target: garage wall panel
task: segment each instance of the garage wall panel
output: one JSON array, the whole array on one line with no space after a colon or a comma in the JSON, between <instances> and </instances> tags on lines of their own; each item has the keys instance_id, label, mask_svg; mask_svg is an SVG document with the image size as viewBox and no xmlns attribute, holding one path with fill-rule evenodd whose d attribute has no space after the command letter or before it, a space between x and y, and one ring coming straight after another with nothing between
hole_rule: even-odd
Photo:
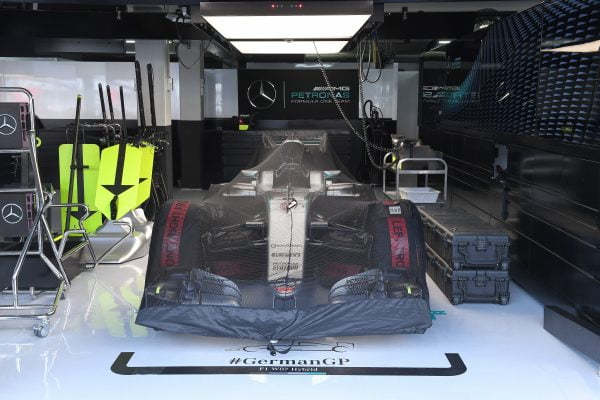
<instances>
[{"instance_id":1,"label":"garage wall panel","mask_svg":"<svg viewBox=\"0 0 600 400\"><path fill-rule=\"evenodd\" d=\"M117 62L106 63L102 62L84 62L36 60L17 61L0 60L0 74L2 86L12 86L23 87L31 91L35 99L37 117L41 119L73 119L75 114L76 95L80 93L83 97L81 117L85 119L101 119L101 112L97 84L110 84L113 90L113 99L116 115L120 117L120 113L118 105L118 86L122 85L124 89L126 112L128 120L137 118L136 96L134 90L134 70L133 63ZM4 94L1 101L13 101L19 99L18 95L10 95Z\"/></svg>"},{"instance_id":2,"label":"garage wall panel","mask_svg":"<svg viewBox=\"0 0 600 400\"><path fill-rule=\"evenodd\" d=\"M101 112L97 84L111 85L116 117L120 118L120 107L118 103L118 87L123 85L127 120L137 120L137 103L135 89L135 75L133 62L85 62L46 60L0 60L0 85L23 87L31 91L35 98L37 117L43 120L69 120L74 118L77 93L83 96L81 119L101 119ZM205 117L210 118L228 118L237 114L237 79L236 70L205 70ZM172 119L179 120L179 63L170 63L170 72L173 85L171 93L171 111ZM23 100L17 95L0 94L0 101Z\"/></svg>"}]
</instances>

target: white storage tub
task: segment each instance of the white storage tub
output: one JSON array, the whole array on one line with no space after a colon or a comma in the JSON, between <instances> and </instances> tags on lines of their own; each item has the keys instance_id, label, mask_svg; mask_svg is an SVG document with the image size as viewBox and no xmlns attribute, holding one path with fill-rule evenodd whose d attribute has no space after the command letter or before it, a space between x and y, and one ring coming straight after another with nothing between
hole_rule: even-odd
<instances>
[{"instance_id":1,"label":"white storage tub","mask_svg":"<svg viewBox=\"0 0 600 400\"><path fill-rule=\"evenodd\" d=\"M434 189L429 187L399 187L400 198L404 199L409 200L415 203L435 203L437 202L440 191Z\"/></svg>"}]
</instances>

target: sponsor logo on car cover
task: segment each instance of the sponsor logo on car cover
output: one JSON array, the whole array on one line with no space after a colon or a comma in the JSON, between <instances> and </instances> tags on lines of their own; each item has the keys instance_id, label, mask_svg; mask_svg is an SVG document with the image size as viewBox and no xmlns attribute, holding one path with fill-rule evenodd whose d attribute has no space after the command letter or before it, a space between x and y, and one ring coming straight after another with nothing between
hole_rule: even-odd
<instances>
[{"instance_id":1,"label":"sponsor logo on car cover","mask_svg":"<svg viewBox=\"0 0 600 400\"><path fill-rule=\"evenodd\" d=\"M400 206L391 206L390 205L389 210L390 215L398 215L402 214L402 211Z\"/></svg>"},{"instance_id":2,"label":"sponsor logo on car cover","mask_svg":"<svg viewBox=\"0 0 600 400\"><path fill-rule=\"evenodd\" d=\"M180 249L181 238L185 217L190 204L189 202L176 201L171 205L165 226L167 226L163 235L161 265L164 267L175 267L179 265Z\"/></svg>"},{"instance_id":3,"label":"sponsor logo on car cover","mask_svg":"<svg viewBox=\"0 0 600 400\"><path fill-rule=\"evenodd\" d=\"M404 268L408 269L410 266L410 254L407 228L406 221L403 217L391 216L387 220L390 237L391 255L391 268Z\"/></svg>"}]
</instances>

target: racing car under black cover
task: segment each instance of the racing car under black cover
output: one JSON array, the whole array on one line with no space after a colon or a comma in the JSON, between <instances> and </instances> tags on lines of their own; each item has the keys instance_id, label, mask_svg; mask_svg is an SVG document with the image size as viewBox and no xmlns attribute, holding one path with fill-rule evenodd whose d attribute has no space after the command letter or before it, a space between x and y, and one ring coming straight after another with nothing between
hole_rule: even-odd
<instances>
[{"instance_id":1,"label":"racing car under black cover","mask_svg":"<svg viewBox=\"0 0 600 400\"><path fill-rule=\"evenodd\" d=\"M329 145L327 133L319 131L281 131L263 135L262 146L256 151L254 167L240 172L231 182L212 186L201 203L174 200L164 205L154 223L144 293L136 323L160 330L212 336L273 340L380 334L423 333L431 324L428 294L425 277L425 254L421 221L417 209L411 202L383 203L377 200L371 187L354 181Z\"/></svg>"}]
</instances>

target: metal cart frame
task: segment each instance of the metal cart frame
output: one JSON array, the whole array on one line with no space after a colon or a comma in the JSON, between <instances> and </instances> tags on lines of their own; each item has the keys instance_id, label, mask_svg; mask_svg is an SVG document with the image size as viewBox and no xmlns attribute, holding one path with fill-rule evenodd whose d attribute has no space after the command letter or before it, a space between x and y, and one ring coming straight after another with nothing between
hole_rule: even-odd
<instances>
[{"instance_id":1,"label":"metal cart frame","mask_svg":"<svg viewBox=\"0 0 600 400\"><path fill-rule=\"evenodd\" d=\"M400 200L399 183L399 179L400 175L425 175L425 185L428 186L428 175L444 175L443 200L445 203L447 199L448 167L446 162L440 158L405 158L395 161L387 162L387 159L392 156L396 156L396 152L389 152L384 155L383 162L383 189L384 195L388 195L386 191L386 173L388 169L395 171L395 196L394 200ZM411 162L440 162L444 169L432 170L406 170L401 167L405 164Z\"/></svg>"}]
</instances>

